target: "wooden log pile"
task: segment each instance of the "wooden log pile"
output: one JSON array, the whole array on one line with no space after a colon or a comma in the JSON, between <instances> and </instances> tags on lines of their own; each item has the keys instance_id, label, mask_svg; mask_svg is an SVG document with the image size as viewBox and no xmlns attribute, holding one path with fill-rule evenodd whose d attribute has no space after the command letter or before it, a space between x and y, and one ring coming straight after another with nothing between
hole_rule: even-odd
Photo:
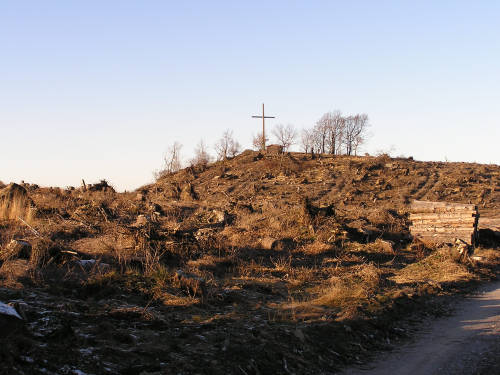
<instances>
[{"instance_id":1,"label":"wooden log pile","mask_svg":"<svg viewBox=\"0 0 500 375\"><path fill-rule=\"evenodd\" d=\"M417 238L424 242L436 244L445 243L455 243L457 239L464 241L468 244L475 245L477 237L479 215L477 210L477 206L470 204L422 201L415 200L411 205L410 214L410 232L413 238Z\"/></svg>"}]
</instances>

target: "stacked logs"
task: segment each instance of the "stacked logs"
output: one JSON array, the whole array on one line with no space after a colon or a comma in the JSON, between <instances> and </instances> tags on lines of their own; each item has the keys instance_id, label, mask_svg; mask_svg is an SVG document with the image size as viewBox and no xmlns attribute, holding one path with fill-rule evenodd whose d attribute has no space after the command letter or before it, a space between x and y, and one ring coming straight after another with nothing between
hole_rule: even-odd
<instances>
[{"instance_id":1,"label":"stacked logs","mask_svg":"<svg viewBox=\"0 0 500 375\"><path fill-rule=\"evenodd\" d=\"M440 202L420 201L416 200L411 204L410 217L411 224L409 229L412 236L422 241L436 244L445 243L454 243L458 239L464 241L468 244L474 245L477 238L477 231L479 215L477 210L477 206L470 204Z\"/></svg>"}]
</instances>

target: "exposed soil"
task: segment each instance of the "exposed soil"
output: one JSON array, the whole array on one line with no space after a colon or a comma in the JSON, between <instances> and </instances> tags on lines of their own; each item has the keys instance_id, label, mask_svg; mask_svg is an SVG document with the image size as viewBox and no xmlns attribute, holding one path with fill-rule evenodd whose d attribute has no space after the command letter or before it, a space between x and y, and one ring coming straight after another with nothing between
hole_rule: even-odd
<instances>
[{"instance_id":1,"label":"exposed soil","mask_svg":"<svg viewBox=\"0 0 500 375\"><path fill-rule=\"evenodd\" d=\"M500 261L498 231L484 231L473 257L459 257L452 243L436 248L413 242L408 231L408 207L413 198L478 204L482 217L500 217L500 167L495 165L423 162L385 157L322 157L312 160L308 154L288 154L269 157L248 150L232 160L218 162L205 167L191 167L130 193L116 193L105 181L82 188L41 188L35 185L24 185L32 205L4 205L0 222L0 302L13 303L25 317L24 326L0 338L0 374L333 374L347 365L368 362L380 349L389 349L413 336L423 320L448 314L450 299L496 277Z\"/></svg>"}]
</instances>

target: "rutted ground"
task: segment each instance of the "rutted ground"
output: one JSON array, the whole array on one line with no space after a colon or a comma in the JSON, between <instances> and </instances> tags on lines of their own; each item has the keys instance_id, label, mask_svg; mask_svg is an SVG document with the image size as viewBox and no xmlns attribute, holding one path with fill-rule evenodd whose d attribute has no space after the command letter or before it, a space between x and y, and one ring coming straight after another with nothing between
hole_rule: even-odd
<instances>
[{"instance_id":1,"label":"rutted ground","mask_svg":"<svg viewBox=\"0 0 500 375\"><path fill-rule=\"evenodd\" d=\"M1 339L4 347L0 352L4 373L102 374L191 373L223 374L332 373L349 363L366 361L374 350L391 346L399 338L408 337L425 314L439 315L445 313L448 299L478 282L495 277L499 258L495 249L500 244L494 232L482 231L483 246L476 251L479 260L458 261L452 245L435 249L411 241L408 231L407 206L414 199L441 200L479 204L481 215L500 216L500 166L461 163L428 163L384 157L324 157L313 160L303 153L268 157L248 151L234 159L204 167L191 167L130 193L117 193L104 182L81 189L42 188L26 184L27 199L36 209L20 204L15 214L0 221L1 301L14 303L26 318L25 328Z\"/></svg>"}]
</instances>

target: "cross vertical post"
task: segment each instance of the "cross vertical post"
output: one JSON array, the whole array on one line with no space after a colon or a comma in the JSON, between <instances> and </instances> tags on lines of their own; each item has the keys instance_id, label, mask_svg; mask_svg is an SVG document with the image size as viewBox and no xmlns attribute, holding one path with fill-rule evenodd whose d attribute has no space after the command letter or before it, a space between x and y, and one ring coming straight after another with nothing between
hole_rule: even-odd
<instances>
[{"instance_id":1,"label":"cross vertical post","mask_svg":"<svg viewBox=\"0 0 500 375\"><path fill-rule=\"evenodd\" d=\"M261 116L257 115L252 116L252 118L262 118L262 151L264 151L266 150L265 131L265 118L276 118L273 116L265 116L265 111L264 102L262 105L262 114Z\"/></svg>"}]
</instances>

